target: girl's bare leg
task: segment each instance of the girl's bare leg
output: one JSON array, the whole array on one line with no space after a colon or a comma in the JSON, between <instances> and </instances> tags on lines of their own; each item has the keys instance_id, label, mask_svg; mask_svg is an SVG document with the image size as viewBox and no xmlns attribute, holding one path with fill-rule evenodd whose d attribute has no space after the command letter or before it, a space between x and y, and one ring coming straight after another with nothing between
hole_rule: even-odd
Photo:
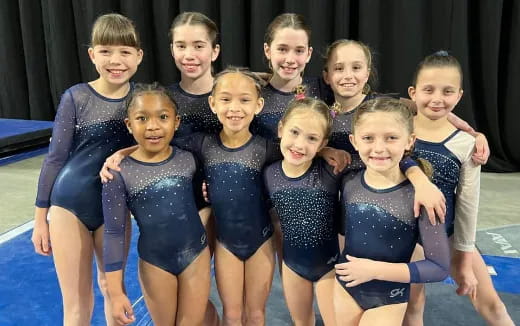
<instances>
[{"instance_id":1,"label":"girl's bare leg","mask_svg":"<svg viewBox=\"0 0 520 326\"><path fill-rule=\"evenodd\" d=\"M335 270L331 270L330 272L325 275L319 280L316 282L315 289L320 314L325 325L330 326L335 326L334 301L333 303L334 291L334 287L337 282L335 278Z\"/></svg>"},{"instance_id":2,"label":"girl's bare leg","mask_svg":"<svg viewBox=\"0 0 520 326\"><path fill-rule=\"evenodd\" d=\"M204 318L210 290L210 255L209 248L206 247L203 251L178 277L178 298L177 319L176 326L196 326L203 325Z\"/></svg>"},{"instance_id":3,"label":"girl's bare leg","mask_svg":"<svg viewBox=\"0 0 520 326\"><path fill-rule=\"evenodd\" d=\"M139 258L139 279L145 302L152 319L155 326L170 326L175 325L177 310L178 280L176 276Z\"/></svg>"},{"instance_id":4,"label":"girl's bare leg","mask_svg":"<svg viewBox=\"0 0 520 326\"><path fill-rule=\"evenodd\" d=\"M341 286L336 279L334 286L334 309L336 318L336 325L341 326L358 326L364 312L361 308L345 289Z\"/></svg>"},{"instance_id":5,"label":"girl's bare leg","mask_svg":"<svg viewBox=\"0 0 520 326\"><path fill-rule=\"evenodd\" d=\"M424 284L411 284L410 289L410 297L402 326L423 326L423 320L424 310L426 298L425 292L425 288ZM411 262L415 261L424 260L424 253L423 249L421 245L417 244L412 255Z\"/></svg>"},{"instance_id":6,"label":"girl's bare leg","mask_svg":"<svg viewBox=\"0 0 520 326\"><path fill-rule=\"evenodd\" d=\"M398 326L402 325L403 320L406 309L407 303L401 303L399 304L393 304L382 306L375 308L366 310L363 314L359 323L359 326Z\"/></svg>"},{"instance_id":7,"label":"girl's bare leg","mask_svg":"<svg viewBox=\"0 0 520 326\"><path fill-rule=\"evenodd\" d=\"M271 238L264 243L245 263L245 299L246 325L265 325L265 308L268 297L270 293L275 265L274 250Z\"/></svg>"},{"instance_id":8,"label":"girl's bare leg","mask_svg":"<svg viewBox=\"0 0 520 326\"><path fill-rule=\"evenodd\" d=\"M284 293L289 311L294 325L297 326L315 326L315 316L313 306L314 289L312 282L305 279L300 276L293 271L283 262L282 265L282 282Z\"/></svg>"},{"instance_id":9,"label":"girl's bare leg","mask_svg":"<svg viewBox=\"0 0 520 326\"><path fill-rule=\"evenodd\" d=\"M49 211L50 217L49 229L55 267L63 299L63 326L88 326L90 323L93 307L92 264L94 244L93 238L91 233L79 219L71 212L63 208L56 206L52 206Z\"/></svg>"},{"instance_id":10,"label":"girl's bare leg","mask_svg":"<svg viewBox=\"0 0 520 326\"><path fill-rule=\"evenodd\" d=\"M244 298L244 285L245 263L228 250L217 240L215 248L215 265L216 281L219 294L223 307L223 326L229 326L242 325L242 317Z\"/></svg>"},{"instance_id":11,"label":"girl's bare leg","mask_svg":"<svg viewBox=\"0 0 520 326\"><path fill-rule=\"evenodd\" d=\"M474 274L478 281L476 301L471 300L475 308L486 321L488 325L499 326L514 326L514 323L508 313L506 308L495 289L485 263L479 252L475 249L472 256L472 265Z\"/></svg>"}]
</instances>

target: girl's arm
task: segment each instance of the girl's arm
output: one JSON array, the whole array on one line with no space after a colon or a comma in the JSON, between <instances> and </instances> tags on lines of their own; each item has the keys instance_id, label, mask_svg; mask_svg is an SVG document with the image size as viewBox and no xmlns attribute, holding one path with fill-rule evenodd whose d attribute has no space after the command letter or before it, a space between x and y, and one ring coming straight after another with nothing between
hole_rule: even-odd
<instances>
[{"instance_id":1,"label":"girl's arm","mask_svg":"<svg viewBox=\"0 0 520 326\"><path fill-rule=\"evenodd\" d=\"M334 168L334 174L338 174L342 172L351 162L351 157L349 153L343 150L336 149L331 147L324 147L319 153L318 151L318 156L320 156L330 165Z\"/></svg>"},{"instance_id":2,"label":"girl's arm","mask_svg":"<svg viewBox=\"0 0 520 326\"><path fill-rule=\"evenodd\" d=\"M437 217L441 223L444 223L446 207L445 198L441 191L436 187L422 171L414 160L409 157L405 157L400 164L401 171L405 174L414 187L415 191L414 204L414 214L417 218L420 213L420 207L423 206L426 210L428 216L432 225L437 224Z\"/></svg>"},{"instance_id":3,"label":"girl's arm","mask_svg":"<svg viewBox=\"0 0 520 326\"><path fill-rule=\"evenodd\" d=\"M113 316L123 325L129 324L135 320L130 302L123 289L123 265L126 257L125 242L126 238L125 236L129 221L128 217L127 198L126 188L122 177L119 172L112 170L113 178L111 181L103 185L102 196L104 223L103 255L107 282L107 289L112 307Z\"/></svg>"},{"instance_id":4,"label":"girl's arm","mask_svg":"<svg viewBox=\"0 0 520 326\"><path fill-rule=\"evenodd\" d=\"M99 173L100 178L102 183L104 184L113 179L113 175L110 173L109 169L116 171L120 171L119 165L123 159L131 154L138 149L139 145L135 145L130 147L124 148L117 151L106 159Z\"/></svg>"},{"instance_id":5,"label":"girl's arm","mask_svg":"<svg viewBox=\"0 0 520 326\"><path fill-rule=\"evenodd\" d=\"M50 194L56 178L58 174L68 159L73 142L76 122L75 105L70 90L67 90L63 95L60 101L54 123L51 141L48 154L43 163L39 178L36 201L35 216L34 214L35 222L33 230L32 239L35 251L39 254L49 256L52 252L50 241L49 230L47 220L47 215L50 204Z\"/></svg>"},{"instance_id":6,"label":"girl's arm","mask_svg":"<svg viewBox=\"0 0 520 326\"><path fill-rule=\"evenodd\" d=\"M476 131L465 121L459 117L452 113L451 112L448 116L449 122L458 129L462 130L466 132L475 137L475 151L472 157L473 162L479 165L483 165L487 163L490 155L490 150L489 145L487 139L484 134Z\"/></svg>"},{"instance_id":7,"label":"girl's arm","mask_svg":"<svg viewBox=\"0 0 520 326\"><path fill-rule=\"evenodd\" d=\"M347 256L348 262L336 265L336 273L340 275L340 279L347 282L346 287L352 287L373 280L387 281L405 283L418 283L437 282L443 280L448 276L450 260L448 239L443 225L439 224L432 226L424 210L419 218L419 228L426 259L411 263L391 263Z\"/></svg>"}]
</instances>

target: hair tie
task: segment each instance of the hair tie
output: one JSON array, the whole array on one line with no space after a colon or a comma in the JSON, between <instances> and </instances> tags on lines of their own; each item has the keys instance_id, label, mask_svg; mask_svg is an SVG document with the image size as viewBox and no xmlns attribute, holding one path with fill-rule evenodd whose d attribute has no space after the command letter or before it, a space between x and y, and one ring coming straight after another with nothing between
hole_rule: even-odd
<instances>
[{"instance_id":1,"label":"hair tie","mask_svg":"<svg viewBox=\"0 0 520 326\"><path fill-rule=\"evenodd\" d=\"M295 95L295 99L297 100L301 100L305 99L305 94L303 93L299 93Z\"/></svg>"},{"instance_id":2,"label":"hair tie","mask_svg":"<svg viewBox=\"0 0 520 326\"><path fill-rule=\"evenodd\" d=\"M341 111L341 104L337 102L335 102L330 108L330 114L334 119Z\"/></svg>"},{"instance_id":3,"label":"hair tie","mask_svg":"<svg viewBox=\"0 0 520 326\"><path fill-rule=\"evenodd\" d=\"M433 54L439 56L448 57L449 55L449 53L445 50L440 50L436 52Z\"/></svg>"}]
</instances>

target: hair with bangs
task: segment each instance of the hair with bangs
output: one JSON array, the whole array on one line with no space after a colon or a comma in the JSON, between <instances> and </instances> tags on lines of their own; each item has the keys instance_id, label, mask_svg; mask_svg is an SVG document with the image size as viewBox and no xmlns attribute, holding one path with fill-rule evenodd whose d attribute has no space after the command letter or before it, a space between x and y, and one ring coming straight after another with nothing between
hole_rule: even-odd
<instances>
[{"instance_id":1,"label":"hair with bangs","mask_svg":"<svg viewBox=\"0 0 520 326\"><path fill-rule=\"evenodd\" d=\"M91 46L102 45L104 46L109 45L120 45L132 47L137 49L141 49L139 37L134 24L130 19L122 15L114 13L99 16L94 23L91 36Z\"/></svg>"}]
</instances>

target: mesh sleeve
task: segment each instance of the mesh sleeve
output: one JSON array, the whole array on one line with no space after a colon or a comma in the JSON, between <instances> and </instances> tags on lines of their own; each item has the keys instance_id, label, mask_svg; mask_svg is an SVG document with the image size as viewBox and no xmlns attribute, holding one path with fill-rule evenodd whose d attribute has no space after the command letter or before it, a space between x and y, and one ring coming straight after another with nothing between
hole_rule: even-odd
<instances>
[{"instance_id":1,"label":"mesh sleeve","mask_svg":"<svg viewBox=\"0 0 520 326\"><path fill-rule=\"evenodd\" d=\"M58 174L68 159L73 142L76 122L75 105L70 90L67 90L63 95L60 102L55 119L48 154L43 163L39 178L36 202L36 206L44 208L50 206L50 194L56 178Z\"/></svg>"},{"instance_id":2,"label":"mesh sleeve","mask_svg":"<svg viewBox=\"0 0 520 326\"><path fill-rule=\"evenodd\" d=\"M125 233L128 219L127 218L128 213L127 202L127 195L124 181L119 172L110 170L114 177L113 180L103 185L102 193L102 197L104 221L104 233L103 254L106 273L107 272L122 270L125 252Z\"/></svg>"},{"instance_id":3,"label":"mesh sleeve","mask_svg":"<svg viewBox=\"0 0 520 326\"><path fill-rule=\"evenodd\" d=\"M410 283L424 283L443 281L449 274L450 255L449 245L446 232L444 228L444 224L438 223L434 225L431 224L424 209L422 209L419 219L419 231L424 250L425 259L420 261L409 263L408 265L410 272Z\"/></svg>"}]
</instances>

